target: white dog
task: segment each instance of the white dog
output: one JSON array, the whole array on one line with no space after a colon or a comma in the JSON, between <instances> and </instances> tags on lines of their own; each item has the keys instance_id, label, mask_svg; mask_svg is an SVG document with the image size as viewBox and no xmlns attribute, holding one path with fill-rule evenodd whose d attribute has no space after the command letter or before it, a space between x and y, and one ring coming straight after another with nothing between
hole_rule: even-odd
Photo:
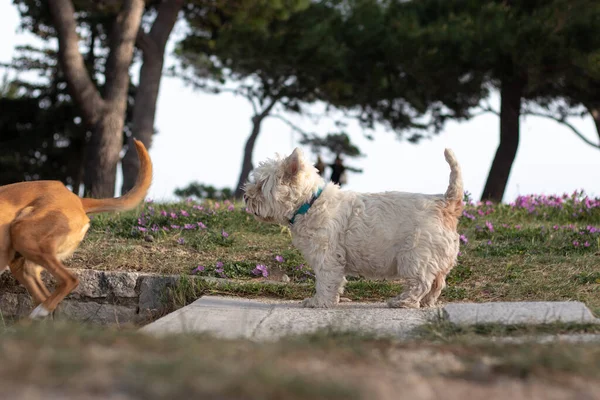
<instances>
[{"instance_id":1,"label":"white dog","mask_svg":"<svg viewBox=\"0 0 600 400\"><path fill-rule=\"evenodd\" d=\"M449 186L444 196L396 192L369 194L346 191L331 183L326 184L312 164L304 159L301 150L297 148L289 157L261 162L246 185L244 197L248 210L261 221L291 226L293 244L297 247L314 270L316 278L316 294L302 303L306 307L332 307L338 303L346 282L345 276L362 276L368 278L404 278L408 284L406 290L387 302L390 307L417 308L434 306L445 284L446 276L456 263L459 248L458 221L463 209L463 187L461 171L452 151L446 148L444 155L451 169Z\"/></svg>"}]
</instances>

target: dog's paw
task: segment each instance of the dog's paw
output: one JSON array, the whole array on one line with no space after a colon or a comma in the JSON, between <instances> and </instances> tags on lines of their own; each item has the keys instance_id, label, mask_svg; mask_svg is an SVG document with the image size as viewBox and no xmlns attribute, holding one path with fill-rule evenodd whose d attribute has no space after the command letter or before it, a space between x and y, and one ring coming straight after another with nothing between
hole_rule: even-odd
<instances>
[{"instance_id":1,"label":"dog's paw","mask_svg":"<svg viewBox=\"0 0 600 400\"><path fill-rule=\"evenodd\" d=\"M420 308L420 306L419 302L412 301L405 299L399 300L401 299L391 298L393 299L389 299L387 303L390 308L411 308L416 309Z\"/></svg>"},{"instance_id":2,"label":"dog's paw","mask_svg":"<svg viewBox=\"0 0 600 400\"><path fill-rule=\"evenodd\" d=\"M329 308L335 305L331 302L323 301L324 300L314 297L313 297L305 299L302 303L303 308Z\"/></svg>"},{"instance_id":3,"label":"dog's paw","mask_svg":"<svg viewBox=\"0 0 600 400\"><path fill-rule=\"evenodd\" d=\"M345 297L340 297L339 300L339 302L351 302L353 301L349 298Z\"/></svg>"},{"instance_id":4,"label":"dog's paw","mask_svg":"<svg viewBox=\"0 0 600 400\"><path fill-rule=\"evenodd\" d=\"M34 320L38 319L42 319L50 315L52 313L45 308L43 304L40 304L30 313L29 318Z\"/></svg>"},{"instance_id":5,"label":"dog's paw","mask_svg":"<svg viewBox=\"0 0 600 400\"><path fill-rule=\"evenodd\" d=\"M421 308L440 308L442 305L442 303L438 301L439 302L421 302L421 305L420 303Z\"/></svg>"}]
</instances>

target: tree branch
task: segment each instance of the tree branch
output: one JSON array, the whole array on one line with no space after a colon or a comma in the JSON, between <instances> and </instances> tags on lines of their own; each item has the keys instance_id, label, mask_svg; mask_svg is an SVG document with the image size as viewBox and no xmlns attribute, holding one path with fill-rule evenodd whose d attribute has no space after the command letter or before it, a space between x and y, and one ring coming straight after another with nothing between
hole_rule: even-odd
<instances>
[{"instance_id":1,"label":"tree branch","mask_svg":"<svg viewBox=\"0 0 600 400\"><path fill-rule=\"evenodd\" d=\"M600 139L600 107L594 107L590 105L585 105L585 107L592 117L593 120L596 128L599 139Z\"/></svg>"},{"instance_id":2,"label":"tree branch","mask_svg":"<svg viewBox=\"0 0 600 400\"><path fill-rule=\"evenodd\" d=\"M600 149L600 145L596 144L592 142L588 139L574 126L563 118L556 117L552 115L530 111L527 111L523 114L529 115L547 118L555 121L566 126L577 136L583 141L587 144L597 149Z\"/></svg>"},{"instance_id":3,"label":"tree branch","mask_svg":"<svg viewBox=\"0 0 600 400\"><path fill-rule=\"evenodd\" d=\"M254 116L258 116L259 114L258 107L252 95L248 93L244 94L242 94L247 99L250 103L252 107ZM238 92L237 93L234 91L235 94L241 94L238 90Z\"/></svg>"},{"instance_id":4,"label":"tree branch","mask_svg":"<svg viewBox=\"0 0 600 400\"><path fill-rule=\"evenodd\" d=\"M310 133L307 132L281 115L277 114L272 114L268 116L280 120L286 124L295 131L301 134L305 138L310 136Z\"/></svg>"},{"instance_id":5,"label":"tree branch","mask_svg":"<svg viewBox=\"0 0 600 400\"><path fill-rule=\"evenodd\" d=\"M105 93L105 97L106 101L114 101L118 99L122 96L123 92L128 90L129 82L129 69L133 56L133 50L138 34L140 24L145 5L145 0L127 0L123 2L122 8L117 16L110 37L110 52L106 63L105 78L106 76Z\"/></svg>"},{"instance_id":6,"label":"tree branch","mask_svg":"<svg viewBox=\"0 0 600 400\"><path fill-rule=\"evenodd\" d=\"M156 47L149 35L142 29L140 29L137 34L136 41L136 45L144 54L151 53L155 51Z\"/></svg>"},{"instance_id":7,"label":"tree branch","mask_svg":"<svg viewBox=\"0 0 600 400\"><path fill-rule=\"evenodd\" d=\"M150 37L157 47L163 51L173 28L177 20L179 13L183 6L184 2L183 0L164 0L158 8L157 16L149 33Z\"/></svg>"},{"instance_id":8,"label":"tree branch","mask_svg":"<svg viewBox=\"0 0 600 400\"><path fill-rule=\"evenodd\" d=\"M271 98L271 102L262 111L258 116L258 118L263 119L268 116L273 108L281 98L282 96L279 94Z\"/></svg>"},{"instance_id":9,"label":"tree branch","mask_svg":"<svg viewBox=\"0 0 600 400\"><path fill-rule=\"evenodd\" d=\"M75 18L75 11L71 0L49 0L49 6L54 26L57 32L59 45L59 60L69 86L69 91L82 113L83 118L88 125L94 125L97 121L104 107L105 103L93 82L85 66L85 62L79 50L79 38L76 30L77 26Z\"/></svg>"}]
</instances>

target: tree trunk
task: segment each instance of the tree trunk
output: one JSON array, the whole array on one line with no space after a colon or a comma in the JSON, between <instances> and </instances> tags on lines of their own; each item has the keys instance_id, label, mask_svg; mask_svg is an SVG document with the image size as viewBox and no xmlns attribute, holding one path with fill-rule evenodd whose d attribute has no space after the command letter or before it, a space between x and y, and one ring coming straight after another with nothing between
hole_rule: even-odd
<instances>
[{"instance_id":1,"label":"tree trunk","mask_svg":"<svg viewBox=\"0 0 600 400\"><path fill-rule=\"evenodd\" d=\"M519 122L521 109L521 103L525 82L521 79L516 78L508 81L502 80L500 93L501 97L500 124L500 142L487 179L481 198L482 201L489 200L496 202L501 202L503 198L510 174L513 163L515 159L519 144L520 126Z\"/></svg>"},{"instance_id":2,"label":"tree trunk","mask_svg":"<svg viewBox=\"0 0 600 400\"><path fill-rule=\"evenodd\" d=\"M95 127L88 145L87 154L88 156L85 163L84 182L88 196L99 198L113 197L115 190L117 166L120 160L120 153L123 141L122 133L124 122L122 113L117 111L110 113L105 113L98 122Z\"/></svg>"},{"instance_id":3,"label":"tree trunk","mask_svg":"<svg viewBox=\"0 0 600 400\"><path fill-rule=\"evenodd\" d=\"M589 108L589 111L594 121L597 132L600 141L600 107L596 108Z\"/></svg>"},{"instance_id":4,"label":"tree trunk","mask_svg":"<svg viewBox=\"0 0 600 400\"><path fill-rule=\"evenodd\" d=\"M162 2L159 7L157 16L148 35L141 29L138 34L137 44L143 53L143 63L140 70L140 80L135 99L132 121L132 136L143 142L147 149L151 148L156 111L156 104L158 96L164 61L165 48L168 40L183 4L183 0L170 0ZM123 177L122 194L128 192L134 185L137 178L139 167L139 161L134 147L130 145L122 161Z\"/></svg>"},{"instance_id":5,"label":"tree trunk","mask_svg":"<svg viewBox=\"0 0 600 400\"><path fill-rule=\"evenodd\" d=\"M105 75L106 79L105 90L105 107L99 121L95 124L89 144L89 157L86 161L85 175L84 179L86 187L92 197L115 197L116 174L123 142L123 131L130 80L129 69L133 56L133 51L145 4L144 0L129 0L124 2L123 8L118 15L110 36L110 51L106 64Z\"/></svg>"},{"instance_id":6,"label":"tree trunk","mask_svg":"<svg viewBox=\"0 0 600 400\"><path fill-rule=\"evenodd\" d=\"M79 51L74 8L71 0L49 0L50 9L59 40L59 59L74 99L80 109L87 125L92 127L92 136L88 144L84 182L88 193L95 197L113 197L115 189L116 171L122 144L123 129L129 84L129 69L133 56L134 46L145 5L145 0L124 0L121 9L116 18L109 38L110 50L105 68L105 97L101 97L85 67L83 57Z\"/></svg>"},{"instance_id":7,"label":"tree trunk","mask_svg":"<svg viewBox=\"0 0 600 400\"><path fill-rule=\"evenodd\" d=\"M60 65L68 84L69 91L82 114L84 120L90 127L95 124L104 105L104 101L94 84L87 69L83 58L79 50L79 39L75 17L75 10L71 0L48 0L48 3L54 26L57 32L59 46L58 53Z\"/></svg>"},{"instance_id":8,"label":"tree trunk","mask_svg":"<svg viewBox=\"0 0 600 400\"><path fill-rule=\"evenodd\" d=\"M256 141L260 132L261 124L264 118L259 115L252 118L252 131L246 142L243 161L242 164L242 168L234 195L237 200L243 197L243 188L248 179L250 173L254 167L253 166L252 157Z\"/></svg>"}]
</instances>

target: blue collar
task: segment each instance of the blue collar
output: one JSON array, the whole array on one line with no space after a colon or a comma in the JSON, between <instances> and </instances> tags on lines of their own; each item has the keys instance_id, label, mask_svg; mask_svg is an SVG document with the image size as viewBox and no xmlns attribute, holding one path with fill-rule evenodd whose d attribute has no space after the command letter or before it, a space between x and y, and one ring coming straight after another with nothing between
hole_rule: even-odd
<instances>
[{"instance_id":1,"label":"blue collar","mask_svg":"<svg viewBox=\"0 0 600 400\"><path fill-rule=\"evenodd\" d=\"M320 195L322 191L322 188L319 188L317 192L313 195L309 203L304 203L294 214L290 220L290 225L294 224L295 218L299 215L301 215L306 214L312 205L317 199Z\"/></svg>"}]
</instances>

